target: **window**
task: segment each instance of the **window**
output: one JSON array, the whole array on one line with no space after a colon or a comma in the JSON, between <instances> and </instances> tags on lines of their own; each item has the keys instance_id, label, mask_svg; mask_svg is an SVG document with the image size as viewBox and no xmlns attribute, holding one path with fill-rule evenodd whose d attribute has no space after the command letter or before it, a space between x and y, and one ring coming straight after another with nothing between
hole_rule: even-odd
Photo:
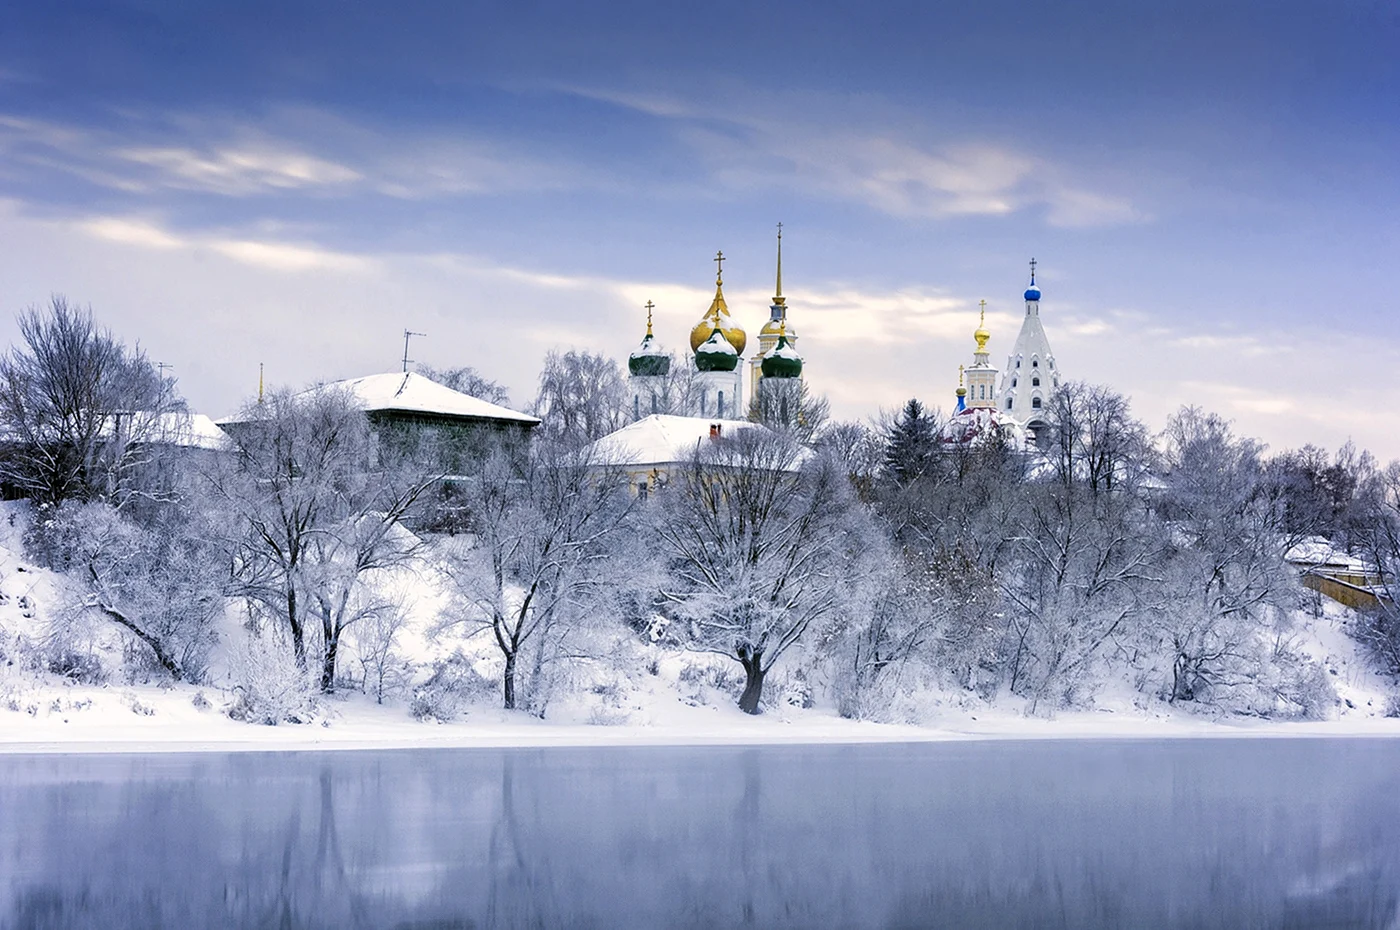
<instances>
[{"instance_id":1,"label":"window","mask_svg":"<svg viewBox=\"0 0 1400 930\"><path fill-rule=\"evenodd\" d=\"M1013 389L1017 387L1017 379L1013 377L1012 381L1011 382L1011 386Z\"/></svg>"},{"instance_id":2,"label":"window","mask_svg":"<svg viewBox=\"0 0 1400 930\"><path fill-rule=\"evenodd\" d=\"M634 409L633 413L634 415L634 419L640 419L639 395L634 395Z\"/></svg>"},{"instance_id":3,"label":"window","mask_svg":"<svg viewBox=\"0 0 1400 930\"><path fill-rule=\"evenodd\" d=\"M1032 362L1032 367L1034 368L1038 368L1038 359L1034 359Z\"/></svg>"},{"instance_id":4,"label":"window","mask_svg":"<svg viewBox=\"0 0 1400 930\"><path fill-rule=\"evenodd\" d=\"M724 416L724 391L718 391L717 410L717 416L722 417Z\"/></svg>"},{"instance_id":5,"label":"window","mask_svg":"<svg viewBox=\"0 0 1400 930\"><path fill-rule=\"evenodd\" d=\"M1013 405L1013 398L1008 397L1006 401L1006 408L1008 411L1012 409Z\"/></svg>"},{"instance_id":6,"label":"window","mask_svg":"<svg viewBox=\"0 0 1400 930\"><path fill-rule=\"evenodd\" d=\"M1033 409L1041 409L1042 405L1041 397L1034 397L1032 401L1032 405Z\"/></svg>"},{"instance_id":7,"label":"window","mask_svg":"<svg viewBox=\"0 0 1400 930\"><path fill-rule=\"evenodd\" d=\"M659 404L657 396L654 392L651 396L651 413L654 414L658 413Z\"/></svg>"},{"instance_id":8,"label":"window","mask_svg":"<svg viewBox=\"0 0 1400 930\"><path fill-rule=\"evenodd\" d=\"M649 486L646 481L638 482L637 489L637 497L639 501L646 501L648 498L649 490Z\"/></svg>"},{"instance_id":9,"label":"window","mask_svg":"<svg viewBox=\"0 0 1400 930\"><path fill-rule=\"evenodd\" d=\"M1054 368L1054 364L1053 359L1050 359L1046 361L1048 366L1052 371Z\"/></svg>"},{"instance_id":10,"label":"window","mask_svg":"<svg viewBox=\"0 0 1400 930\"><path fill-rule=\"evenodd\" d=\"M1015 366L1018 370L1021 366L1021 359L1018 358L1016 361Z\"/></svg>"},{"instance_id":11,"label":"window","mask_svg":"<svg viewBox=\"0 0 1400 930\"><path fill-rule=\"evenodd\" d=\"M1032 387L1039 387L1041 382L1040 383L1040 378L1037 376L1032 379Z\"/></svg>"}]
</instances>

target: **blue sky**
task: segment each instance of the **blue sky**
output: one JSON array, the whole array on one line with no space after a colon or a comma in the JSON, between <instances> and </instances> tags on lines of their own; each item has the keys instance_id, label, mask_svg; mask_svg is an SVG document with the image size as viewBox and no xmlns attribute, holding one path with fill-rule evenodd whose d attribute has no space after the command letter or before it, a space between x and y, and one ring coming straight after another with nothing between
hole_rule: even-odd
<instances>
[{"instance_id":1,"label":"blue sky","mask_svg":"<svg viewBox=\"0 0 1400 930\"><path fill-rule=\"evenodd\" d=\"M11 313L61 291L173 366L195 407L220 416L249 395L261 360L273 381L295 384L395 368L405 325L428 333L413 354L431 365L469 364L506 383L523 406L546 349L579 345L623 358L640 336L645 300L658 303L658 336L676 349L708 303L715 249L725 250L729 306L751 331L765 318L772 288L774 223L784 222L785 288L812 382L844 417L865 417L912 396L947 405L960 363L970 360L978 299L988 299L994 362L1009 350L1019 323L1027 259L1040 260L1045 328L1066 374L1118 387L1154 429L1186 402L1220 411L1274 448L1355 440L1385 458L1400 457L1400 337L1392 305L1400 244L1400 8L1390 2L1263 3L679 4L404 4L24 3L0 32L0 337L13 337Z\"/></svg>"}]
</instances>

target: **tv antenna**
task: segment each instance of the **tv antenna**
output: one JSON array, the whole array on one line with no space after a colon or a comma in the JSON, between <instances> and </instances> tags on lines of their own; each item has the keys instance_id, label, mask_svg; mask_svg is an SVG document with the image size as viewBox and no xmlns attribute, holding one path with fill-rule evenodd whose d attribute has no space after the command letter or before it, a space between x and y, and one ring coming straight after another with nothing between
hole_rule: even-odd
<instances>
[{"instance_id":1,"label":"tv antenna","mask_svg":"<svg viewBox=\"0 0 1400 930\"><path fill-rule=\"evenodd\" d=\"M402 360L404 373L408 373L408 366L412 360L409 357L409 348L411 336L426 336L427 334L404 329L404 351Z\"/></svg>"}]
</instances>

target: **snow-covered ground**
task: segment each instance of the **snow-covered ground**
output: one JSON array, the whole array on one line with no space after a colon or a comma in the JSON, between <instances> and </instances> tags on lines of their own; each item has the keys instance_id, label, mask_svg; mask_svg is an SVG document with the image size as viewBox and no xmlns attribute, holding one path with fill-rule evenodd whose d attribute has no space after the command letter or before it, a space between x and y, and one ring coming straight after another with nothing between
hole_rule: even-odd
<instances>
[{"instance_id":1,"label":"snow-covered ground","mask_svg":"<svg viewBox=\"0 0 1400 930\"><path fill-rule=\"evenodd\" d=\"M1004 695L991 704L963 695L930 695L911 717L919 723L894 725L843 719L829 706L803 707L779 673L768 687L768 710L756 718L739 712L722 679L738 670L721 658L659 649L607 679L574 689L551 704L547 720L496 708L487 693L447 722L414 720L403 693L382 705L358 691L326 697L310 723L266 726L231 720L226 711L237 703L226 670L216 664L206 685L126 683L115 673L102 685L79 684L59 675L28 668L19 659L21 641L36 642L65 600L66 578L28 563L23 556L15 507L0 507L0 752L209 751L384 748L927 741L977 739L1358 736L1400 737L1400 719L1385 717L1391 684L1370 669L1357 644L1343 630L1349 612L1329 602L1320 617L1299 616L1300 648L1329 670L1338 698L1330 719L1302 723L1209 715L1169 705L1128 688L1101 690L1092 711L1062 712L1050 718L1028 716L1019 700ZM461 644L426 637L421 618L402 643L409 659L427 666ZM96 621L90 626L92 651L120 659L123 639L115 630Z\"/></svg>"}]
</instances>

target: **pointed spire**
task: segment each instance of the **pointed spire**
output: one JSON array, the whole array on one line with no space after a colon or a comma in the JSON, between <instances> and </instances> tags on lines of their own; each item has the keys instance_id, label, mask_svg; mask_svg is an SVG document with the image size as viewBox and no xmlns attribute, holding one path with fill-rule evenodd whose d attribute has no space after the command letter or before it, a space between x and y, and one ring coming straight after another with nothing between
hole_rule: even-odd
<instances>
[{"instance_id":1,"label":"pointed spire","mask_svg":"<svg viewBox=\"0 0 1400 930\"><path fill-rule=\"evenodd\" d=\"M785 305L785 299L782 293L782 272L781 255L782 228L783 224L780 221L777 225L777 262L776 283L774 304L781 307Z\"/></svg>"}]
</instances>

